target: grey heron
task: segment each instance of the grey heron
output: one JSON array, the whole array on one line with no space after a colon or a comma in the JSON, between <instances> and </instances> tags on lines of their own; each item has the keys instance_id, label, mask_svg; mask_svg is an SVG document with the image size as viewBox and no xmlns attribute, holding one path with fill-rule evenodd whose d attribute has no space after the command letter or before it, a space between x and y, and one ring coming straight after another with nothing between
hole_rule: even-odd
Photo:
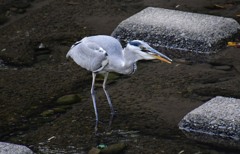
<instances>
[{"instance_id":1,"label":"grey heron","mask_svg":"<svg viewBox=\"0 0 240 154\"><path fill-rule=\"evenodd\" d=\"M95 132L97 131L98 124L99 122L97 108L95 98L95 93L94 88L96 75L100 73L100 74L104 73L105 75L103 83L103 89L106 95L109 104L111 109L112 119L115 114L109 95L107 91L106 84L109 72L115 72L123 74L128 74L128 75L132 74L136 71L137 67L136 62L139 60L144 60L159 59L170 64L172 60L163 54L157 51L144 42L139 40L134 40L129 42L124 49L118 40L113 37L104 35L98 35L94 36L86 37L72 45L66 56L67 57L71 57L77 64L86 69L92 72L92 76L93 78L92 83L91 92L96 119Z\"/></svg>"}]
</instances>

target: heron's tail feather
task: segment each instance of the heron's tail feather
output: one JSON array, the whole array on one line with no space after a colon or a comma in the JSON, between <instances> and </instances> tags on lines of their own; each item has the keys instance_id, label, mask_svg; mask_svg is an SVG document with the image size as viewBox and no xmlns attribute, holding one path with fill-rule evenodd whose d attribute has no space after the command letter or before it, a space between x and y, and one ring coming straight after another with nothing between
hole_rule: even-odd
<instances>
[{"instance_id":1,"label":"heron's tail feather","mask_svg":"<svg viewBox=\"0 0 240 154\"><path fill-rule=\"evenodd\" d=\"M77 64L86 69L90 71L99 72L103 70L108 64L109 63L108 54L104 49L97 44L93 42L84 42L84 40L83 40L75 43L68 52L66 56L67 57L71 57ZM85 41L87 41L86 38Z\"/></svg>"},{"instance_id":2,"label":"heron's tail feather","mask_svg":"<svg viewBox=\"0 0 240 154\"><path fill-rule=\"evenodd\" d=\"M78 41L74 43L71 47L69 51L66 56L67 58L72 55L73 50L71 50L83 41Z\"/></svg>"},{"instance_id":3,"label":"heron's tail feather","mask_svg":"<svg viewBox=\"0 0 240 154\"><path fill-rule=\"evenodd\" d=\"M71 56L73 51L70 49L67 54L66 57L66 58L71 57L73 56Z\"/></svg>"},{"instance_id":4,"label":"heron's tail feather","mask_svg":"<svg viewBox=\"0 0 240 154\"><path fill-rule=\"evenodd\" d=\"M67 59L70 55L69 53L69 51L66 56Z\"/></svg>"}]
</instances>

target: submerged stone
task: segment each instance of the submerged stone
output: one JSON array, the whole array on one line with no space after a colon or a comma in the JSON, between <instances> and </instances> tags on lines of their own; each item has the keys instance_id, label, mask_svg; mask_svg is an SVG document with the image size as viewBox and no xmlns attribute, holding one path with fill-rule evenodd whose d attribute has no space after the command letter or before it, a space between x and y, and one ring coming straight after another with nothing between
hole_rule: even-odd
<instances>
[{"instance_id":1,"label":"submerged stone","mask_svg":"<svg viewBox=\"0 0 240 154\"><path fill-rule=\"evenodd\" d=\"M149 43L153 47L162 49L166 54L172 58L181 58L193 60L202 55L206 56L207 55L214 53L223 48L227 46L227 42L232 40L235 35L239 34L240 30L240 26L236 20L229 18L221 17L210 15L186 12L176 10L172 10L160 8L149 7L136 14L121 22L115 30L113 31L112 36L122 41L128 42L128 41L137 39L142 40Z\"/></svg>"},{"instance_id":2,"label":"submerged stone","mask_svg":"<svg viewBox=\"0 0 240 154\"><path fill-rule=\"evenodd\" d=\"M181 129L189 138L203 142L217 144L221 146L228 146L240 149L240 99L230 98L219 96L217 96L189 113L180 121L179 125L179 129Z\"/></svg>"},{"instance_id":3,"label":"submerged stone","mask_svg":"<svg viewBox=\"0 0 240 154\"><path fill-rule=\"evenodd\" d=\"M119 78L120 77L119 74L115 73L109 73L108 76L108 80L115 80ZM100 77L103 78L104 78L105 75L103 74L102 73Z\"/></svg>"},{"instance_id":4,"label":"submerged stone","mask_svg":"<svg viewBox=\"0 0 240 154\"><path fill-rule=\"evenodd\" d=\"M54 113L65 113L66 111L66 110L62 108L56 107L57 108L53 108Z\"/></svg>"},{"instance_id":5,"label":"submerged stone","mask_svg":"<svg viewBox=\"0 0 240 154\"><path fill-rule=\"evenodd\" d=\"M77 103L81 100L80 96L77 94L73 94L69 95L66 95L59 98L58 99L56 102L56 104L61 105L65 105Z\"/></svg>"},{"instance_id":6,"label":"submerged stone","mask_svg":"<svg viewBox=\"0 0 240 154\"><path fill-rule=\"evenodd\" d=\"M221 66L219 66L213 67L218 70L223 70L227 71L231 69L231 66L225 65Z\"/></svg>"},{"instance_id":7,"label":"submerged stone","mask_svg":"<svg viewBox=\"0 0 240 154\"><path fill-rule=\"evenodd\" d=\"M66 109L64 110L68 109L72 109L72 106L70 105L62 105L57 107L57 108Z\"/></svg>"},{"instance_id":8,"label":"submerged stone","mask_svg":"<svg viewBox=\"0 0 240 154\"><path fill-rule=\"evenodd\" d=\"M54 112L54 110L47 110L43 112L39 115L44 116L48 116L53 114Z\"/></svg>"},{"instance_id":9,"label":"submerged stone","mask_svg":"<svg viewBox=\"0 0 240 154\"><path fill-rule=\"evenodd\" d=\"M102 151L101 150L97 148L93 148L87 153L90 154L98 154Z\"/></svg>"},{"instance_id":10,"label":"submerged stone","mask_svg":"<svg viewBox=\"0 0 240 154\"><path fill-rule=\"evenodd\" d=\"M101 153L104 154L117 154L124 150L126 148L126 144L122 143L117 143L119 144L114 144L107 147L101 150Z\"/></svg>"}]
</instances>

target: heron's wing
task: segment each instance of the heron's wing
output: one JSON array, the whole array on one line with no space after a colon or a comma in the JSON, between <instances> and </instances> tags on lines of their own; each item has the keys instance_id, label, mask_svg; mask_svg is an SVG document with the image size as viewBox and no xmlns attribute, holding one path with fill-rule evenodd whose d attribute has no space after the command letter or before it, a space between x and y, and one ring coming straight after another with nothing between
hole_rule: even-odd
<instances>
[{"instance_id":1,"label":"heron's wing","mask_svg":"<svg viewBox=\"0 0 240 154\"><path fill-rule=\"evenodd\" d=\"M90 42L95 43L101 47L108 53L109 59L109 60L116 59L112 57L116 57L117 59L121 59L121 60L123 59L122 46L119 41L115 38L110 36L102 35L98 35L96 36L85 37L83 40L83 42Z\"/></svg>"},{"instance_id":2,"label":"heron's wing","mask_svg":"<svg viewBox=\"0 0 240 154\"><path fill-rule=\"evenodd\" d=\"M69 51L66 56L68 57L70 56L77 64L86 69L90 71L97 72L102 70L108 63L109 62L107 53L102 47L95 43L83 41L79 41L74 44Z\"/></svg>"}]
</instances>

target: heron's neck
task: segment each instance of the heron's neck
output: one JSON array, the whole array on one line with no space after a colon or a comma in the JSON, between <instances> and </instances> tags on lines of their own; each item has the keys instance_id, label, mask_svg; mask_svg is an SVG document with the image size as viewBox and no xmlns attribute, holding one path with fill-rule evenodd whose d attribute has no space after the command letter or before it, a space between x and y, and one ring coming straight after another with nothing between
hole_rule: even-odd
<instances>
[{"instance_id":1,"label":"heron's neck","mask_svg":"<svg viewBox=\"0 0 240 154\"><path fill-rule=\"evenodd\" d=\"M125 74L130 74L134 72L134 63L137 62L137 61L142 59L141 57L128 50L125 50L126 48L123 49L123 55L124 59L123 68L125 69L121 69L125 71L121 73Z\"/></svg>"}]
</instances>

